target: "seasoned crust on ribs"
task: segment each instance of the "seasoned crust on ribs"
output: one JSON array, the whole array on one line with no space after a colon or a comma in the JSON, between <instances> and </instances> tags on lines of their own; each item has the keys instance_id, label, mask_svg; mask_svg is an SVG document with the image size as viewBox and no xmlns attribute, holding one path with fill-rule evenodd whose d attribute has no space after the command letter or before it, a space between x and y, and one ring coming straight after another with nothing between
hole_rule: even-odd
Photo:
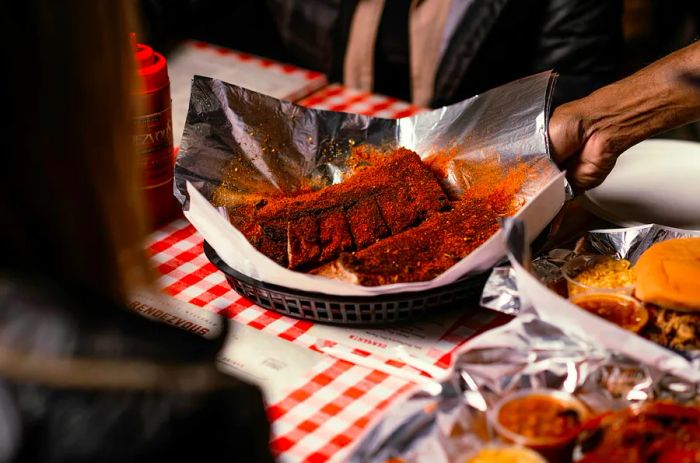
<instances>
[{"instance_id":1,"label":"seasoned crust on ribs","mask_svg":"<svg viewBox=\"0 0 700 463\"><path fill-rule=\"evenodd\" d=\"M390 231L383 218L374 196L369 196L354 204L348 209L346 214L348 219L352 236L356 249L362 249L389 235Z\"/></svg>"},{"instance_id":2,"label":"seasoned crust on ribs","mask_svg":"<svg viewBox=\"0 0 700 463\"><path fill-rule=\"evenodd\" d=\"M344 212L341 208L324 211L320 214L319 221L319 228L321 247L321 253L319 261L324 262L331 260L342 253L354 249L354 244L353 239L347 219Z\"/></svg>"},{"instance_id":3,"label":"seasoned crust on ribs","mask_svg":"<svg viewBox=\"0 0 700 463\"><path fill-rule=\"evenodd\" d=\"M338 257L342 252L363 249L392 234L399 233L423 220L432 213L450 205L448 199L437 180L414 152L399 147L395 153L376 165L362 169L344 182L324 188L320 191L302 194L294 197L271 199L251 208L253 217L236 225L254 246L279 264L294 269L309 269Z\"/></svg>"},{"instance_id":4,"label":"seasoned crust on ribs","mask_svg":"<svg viewBox=\"0 0 700 463\"><path fill-rule=\"evenodd\" d=\"M318 261L321 254L321 246L318 222L314 216L310 215L301 215L294 222L290 221L287 222L287 236L288 240L287 247L289 267L296 268L311 265Z\"/></svg>"},{"instance_id":5,"label":"seasoned crust on ribs","mask_svg":"<svg viewBox=\"0 0 700 463\"><path fill-rule=\"evenodd\" d=\"M481 245L499 229L498 218L502 215L502 211L495 211L486 199L465 199L454 203L452 210L433 214L418 226L392 236L362 250L352 253L345 253L335 261L313 270L312 273L367 286L375 286L400 282L426 281L436 277Z\"/></svg>"}]
</instances>

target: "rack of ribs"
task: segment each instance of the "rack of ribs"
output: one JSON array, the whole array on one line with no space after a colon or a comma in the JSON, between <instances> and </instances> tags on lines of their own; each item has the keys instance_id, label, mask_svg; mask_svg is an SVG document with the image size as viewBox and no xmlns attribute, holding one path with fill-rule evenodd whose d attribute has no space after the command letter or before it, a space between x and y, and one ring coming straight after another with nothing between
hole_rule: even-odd
<instances>
[{"instance_id":1,"label":"rack of ribs","mask_svg":"<svg viewBox=\"0 0 700 463\"><path fill-rule=\"evenodd\" d=\"M498 218L502 216L504 211L495 210L488 198L471 198L453 202L451 210L433 214L418 226L378 242L358 252L342 254L340 258L313 270L311 273L366 286L375 286L400 282L426 281L435 278L481 245L499 229Z\"/></svg>"},{"instance_id":2,"label":"rack of ribs","mask_svg":"<svg viewBox=\"0 0 700 463\"><path fill-rule=\"evenodd\" d=\"M252 210L250 219L238 221L237 226L253 246L276 262L291 269L308 270L335 259L343 253L362 250L386 238L400 233L423 222L433 213L449 207L449 199L435 177L422 162L416 153L400 147L395 153L372 166L364 168L342 183L329 186L321 190L292 197L278 198L259 202Z\"/></svg>"}]
</instances>

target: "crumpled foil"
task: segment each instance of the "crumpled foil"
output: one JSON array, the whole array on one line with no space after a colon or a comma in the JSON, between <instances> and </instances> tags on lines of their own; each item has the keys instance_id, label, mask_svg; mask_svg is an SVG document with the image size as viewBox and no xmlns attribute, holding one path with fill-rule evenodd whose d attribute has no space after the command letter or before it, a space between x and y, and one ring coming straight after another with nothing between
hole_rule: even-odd
<instances>
[{"instance_id":1,"label":"crumpled foil","mask_svg":"<svg viewBox=\"0 0 700 463\"><path fill-rule=\"evenodd\" d=\"M524 296L518 289L516 276L512 267L506 263L493 268L486 282L480 298L480 305L486 308L515 316L529 305L523 300ZM546 285L553 283L561 279L561 266L575 256L573 250L559 249L553 249L546 254L535 258L527 264L532 272Z\"/></svg>"},{"instance_id":2,"label":"crumpled foil","mask_svg":"<svg viewBox=\"0 0 700 463\"><path fill-rule=\"evenodd\" d=\"M546 321L562 327L613 351L622 352L631 357L650 364L661 370L671 372L690 381L700 382L700 350L678 350L664 347L581 309L551 289L555 285L548 284L562 279L558 276L559 268L574 254L569 250L552 250L547 254L531 260L528 256L523 224L516 219L504 219L503 226L506 249L511 265L508 272L501 269L499 277L490 279L497 283L506 284L505 293L517 299L521 307L526 307ZM690 236L698 236L699 232L678 229L656 225L619 229L596 230L589 232L587 247L592 247L600 251L614 251L618 256L633 260L654 243L668 239ZM498 300L501 305L492 304L491 309L507 311L512 314L515 301ZM508 275L509 281L503 283L504 275ZM499 291L493 284L490 291ZM513 287L519 288L514 292Z\"/></svg>"},{"instance_id":3,"label":"crumpled foil","mask_svg":"<svg viewBox=\"0 0 700 463\"><path fill-rule=\"evenodd\" d=\"M521 301L517 285L517 281L513 269L508 265L494 267L482 291L480 302L481 306L492 309L511 315L517 315L521 310L523 305Z\"/></svg>"},{"instance_id":4,"label":"crumpled foil","mask_svg":"<svg viewBox=\"0 0 700 463\"><path fill-rule=\"evenodd\" d=\"M356 145L366 144L389 149L401 146L415 151L424 158L434 153L457 146L454 160L480 160L497 156L504 165L513 160L543 167L540 176L531 178L525 186L524 196L531 195L559 170L549 160L546 138L546 119L554 78L553 74L546 72L519 80L453 105L399 119L386 119L362 115L306 108L211 78L194 76L189 109L175 170L175 194L182 203L187 201L186 181L191 182L207 199L211 199L215 189L226 179L226 187L244 199L247 195L274 192L292 193L309 184L332 184L341 182L347 171L346 160ZM458 193L465 186L463 182L468 174L459 170L459 165L452 161L448 176L448 186ZM225 177L234 168L235 175Z\"/></svg>"},{"instance_id":5,"label":"crumpled foil","mask_svg":"<svg viewBox=\"0 0 700 463\"><path fill-rule=\"evenodd\" d=\"M586 238L590 246L602 254L627 259L634 265L645 250L655 243L671 239L700 236L700 231L685 230L654 224L620 229L596 230L589 232Z\"/></svg>"},{"instance_id":6,"label":"crumpled foil","mask_svg":"<svg viewBox=\"0 0 700 463\"><path fill-rule=\"evenodd\" d=\"M467 167L479 162L496 160L499 166L527 165L531 168L518 196L529 203L560 173L548 156L547 116L555 74L545 72L519 80L450 106L395 120L306 108L213 79L199 76L193 78L189 110L175 169L175 195L182 203L186 213L203 202L191 201L188 183L206 200L218 206L231 206L281 192L290 194L310 186L317 188L341 182L349 172L347 161L357 145L369 145L388 152L397 146L415 150L423 159L437 155L446 174L443 185L456 196L479 180ZM360 294L356 289L327 285L317 277L270 267L271 262L233 233L226 234L220 223L213 228L217 237L210 238L204 229L217 220L206 210L198 221L188 217L227 264L238 271L259 280L302 289L339 294ZM492 266L503 256L500 244L498 253L489 251L489 256L465 271L453 272L443 284L450 283L470 272L479 273ZM560 206L549 201L534 226L543 228ZM393 288L392 292L428 289L418 286ZM229 217L234 225L237 217Z\"/></svg>"},{"instance_id":7,"label":"crumpled foil","mask_svg":"<svg viewBox=\"0 0 700 463\"><path fill-rule=\"evenodd\" d=\"M608 352L585 340L530 315L524 315L499 328L489 331L469 342L458 355L451 375L442 382L421 387L389 409L362 438L349 459L353 463L384 463L391 458L399 458L408 463L462 463L482 447L495 441L494 433L488 425L487 414L498 400L508 394L522 389L541 388L555 389L574 394L596 412L624 408L633 403L654 399L670 399L682 404L696 401L700 386L686 382L624 356Z\"/></svg>"},{"instance_id":8,"label":"crumpled foil","mask_svg":"<svg viewBox=\"0 0 700 463\"><path fill-rule=\"evenodd\" d=\"M586 248L594 250L600 254L628 260L634 265L645 250L657 242L678 238L700 236L700 231L680 229L656 224L649 224L627 228L592 230L586 234ZM520 300L522 296L518 290L515 275L510 265L501 265L494 268L485 285L481 298L481 306L512 315L518 314L522 305ZM524 265L546 285L562 278L560 269L566 262L575 256L574 251L567 249L553 249L542 255L536 257ZM522 265L522 254L521 245L515 240L509 240L507 247L511 256L520 260Z\"/></svg>"}]
</instances>

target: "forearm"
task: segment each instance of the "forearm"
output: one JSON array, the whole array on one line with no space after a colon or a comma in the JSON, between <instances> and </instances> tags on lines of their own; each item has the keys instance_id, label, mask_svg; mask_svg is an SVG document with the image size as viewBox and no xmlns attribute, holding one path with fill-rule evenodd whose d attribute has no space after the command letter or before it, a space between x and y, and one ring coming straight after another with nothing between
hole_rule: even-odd
<instances>
[{"instance_id":1,"label":"forearm","mask_svg":"<svg viewBox=\"0 0 700 463\"><path fill-rule=\"evenodd\" d=\"M658 61L627 78L598 90L580 101L577 107L581 113L582 129L586 139L600 137L606 140L610 148L616 151L621 151L657 133L700 119L700 90L684 81L683 77L687 75L700 75L700 41Z\"/></svg>"}]
</instances>

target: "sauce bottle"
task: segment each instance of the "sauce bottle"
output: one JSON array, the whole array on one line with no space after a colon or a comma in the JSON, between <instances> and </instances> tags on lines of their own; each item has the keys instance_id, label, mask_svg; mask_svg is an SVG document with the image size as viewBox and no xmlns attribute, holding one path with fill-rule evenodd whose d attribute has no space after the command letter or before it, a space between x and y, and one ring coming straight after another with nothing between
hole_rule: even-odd
<instances>
[{"instance_id":1,"label":"sauce bottle","mask_svg":"<svg viewBox=\"0 0 700 463\"><path fill-rule=\"evenodd\" d=\"M133 117L133 139L137 154L142 158L144 165L144 183L145 205L151 227L155 228L175 218L179 211L179 206L173 194L174 158L170 85L165 57L148 46L136 42L136 36L133 32L130 38L135 53L137 70L142 83L136 95L140 102L141 113Z\"/></svg>"}]
</instances>

